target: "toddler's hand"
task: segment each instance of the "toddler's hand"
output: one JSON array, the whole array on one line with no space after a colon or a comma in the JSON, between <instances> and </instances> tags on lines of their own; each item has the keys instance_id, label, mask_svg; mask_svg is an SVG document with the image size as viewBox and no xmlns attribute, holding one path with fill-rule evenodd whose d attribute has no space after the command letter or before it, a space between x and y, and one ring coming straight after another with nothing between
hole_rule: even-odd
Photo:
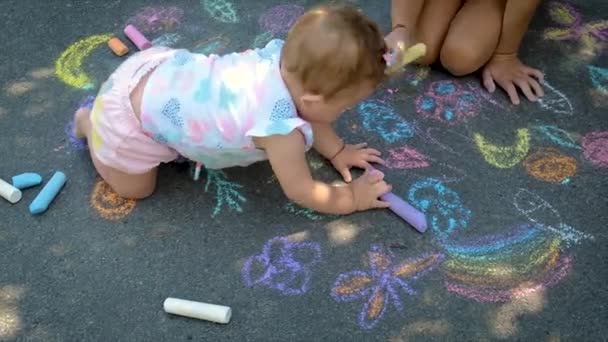
<instances>
[{"instance_id":1,"label":"toddler's hand","mask_svg":"<svg viewBox=\"0 0 608 342\"><path fill-rule=\"evenodd\" d=\"M350 184L352 188L354 200L355 208L356 211L361 211L376 208L388 208L391 203L379 200L380 196L392 190L392 187L385 182L383 173L375 169L373 170L368 170L360 177Z\"/></svg>"},{"instance_id":2,"label":"toddler's hand","mask_svg":"<svg viewBox=\"0 0 608 342\"><path fill-rule=\"evenodd\" d=\"M367 148L366 142L354 145L346 144L343 150L338 153L331 161L333 165L342 176L345 182L351 182L352 178L350 171L350 168L354 166L363 169L370 169L371 167L370 163L384 164L384 161L380 157L381 153L377 149Z\"/></svg>"},{"instance_id":3,"label":"toddler's hand","mask_svg":"<svg viewBox=\"0 0 608 342\"><path fill-rule=\"evenodd\" d=\"M543 73L536 69L524 65L514 53L507 55L495 55L485 66L483 72L483 82L486 89L491 93L495 91L495 82L505 90L509 96L512 103L518 105L520 102L516 86L520 88L524 95L531 101L535 101L544 95L542 88L539 83L543 78Z\"/></svg>"}]
</instances>

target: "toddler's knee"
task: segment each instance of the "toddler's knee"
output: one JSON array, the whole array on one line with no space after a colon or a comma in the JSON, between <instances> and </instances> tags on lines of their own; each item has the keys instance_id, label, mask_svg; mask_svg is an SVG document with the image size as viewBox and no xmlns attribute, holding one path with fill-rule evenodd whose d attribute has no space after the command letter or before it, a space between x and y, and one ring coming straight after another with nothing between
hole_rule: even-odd
<instances>
[{"instance_id":1,"label":"toddler's knee","mask_svg":"<svg viewBox=\"0 0 608 342\"><path fill-rule=\"evenodd\" d=\"M462 76L470 74L482 67L486 62L486 54L481 52L470 46L465 46L458 44L447 42L445 43L440 52L440 60L443 67L455 76Z\"/></svg>"},{"instance_id":2,"label":"toddler's knee","mask_svg":"<svg viewBox=\"0 0 608 342\"><path fill-rule=\"evenodd\" d=\"M144 199L152 195L154 191L154 187L145 187L147 188L133 189L124 189L116 188L114 189L116 193L120 196L124 198L133 199L137 200Z\"/></svg>"}]
</instances>

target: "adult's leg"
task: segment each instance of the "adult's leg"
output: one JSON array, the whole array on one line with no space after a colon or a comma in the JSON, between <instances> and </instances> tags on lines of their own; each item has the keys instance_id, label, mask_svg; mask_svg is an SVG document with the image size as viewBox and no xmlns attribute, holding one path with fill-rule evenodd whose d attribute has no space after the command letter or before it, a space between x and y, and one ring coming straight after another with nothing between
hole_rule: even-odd
<instances>
[{"instance_id":1,"label":"adult's leg","mask_svg":"<svg viewBox=\"0 0 608 342\"><path fill-rule=\"evenodd\" d=\"M462 0L427 0L418 19L416 31L416 42L424 42L427 48L427 52L425 56L416 61L421 64L429 65L437 61L442 46L451 22L455 16L462 4Z\"/></svg>"},{"instance_id":2,"label":"adult's leg","mask_svg":"<svg viewBox=\"0 0 608 342\"><path fill-rule=\"evenodd\" d=\"M506 0L467 0L451 22L448 32L440 52L440 59L443 66L451 73L456 76L462 76L474 72L487 63L494 53L499 42L505 8Z\"/></svg>"}]
</instances>

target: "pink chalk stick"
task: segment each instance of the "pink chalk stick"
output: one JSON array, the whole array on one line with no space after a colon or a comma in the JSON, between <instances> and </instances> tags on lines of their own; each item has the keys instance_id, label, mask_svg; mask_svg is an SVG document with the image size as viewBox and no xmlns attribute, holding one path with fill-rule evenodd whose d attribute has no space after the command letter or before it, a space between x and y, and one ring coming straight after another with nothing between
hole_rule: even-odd
<instances>
[{"instance_id":1,"label":"pink chalk stick","mask_svg":"<svg viewBox=\"0 0 608 342\"><path fill-rule=\"evenodd\" d=\"M136 27L132 25L128 25L124 30L124 34L137 46L139 50L144 50L149 48L152 46L151 42L147 39L145 37Z\"/></svg>"},{"instance_id":2,"label":"pink chalk stick","mask_svg":"<svg viewBox=\"0 0 608 342\"><path fill-rule=\"evenodd\" d=\"M391 192L385 194L380 197L382 200L390 203L390 208L393 212L411 225L417 230L422 233L427 230L427 223L425 215L409 204L402 199Z\"/></svg>"}]
</instances>

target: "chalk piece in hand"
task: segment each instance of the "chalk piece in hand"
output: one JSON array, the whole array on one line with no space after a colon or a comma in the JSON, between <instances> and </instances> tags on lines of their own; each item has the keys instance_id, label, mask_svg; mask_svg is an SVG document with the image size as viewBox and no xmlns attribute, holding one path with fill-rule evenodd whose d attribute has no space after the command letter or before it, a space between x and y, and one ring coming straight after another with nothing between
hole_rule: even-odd
<instances>
[{"instance_id":1,"label":"chalk piece in hand","mask_svg":"<svg viewBox=\"0 0 608 342\"><path fill-rule=\"evenodd\" d=\"M23 173L12 177L12 182L13 186L21 190L35 186L36 186L42 183L42 178L39 174L35 173Z\"/></svg>"},{"instance_id":2,"label":"chalk piece in hand","mask_svg":"<svg viewBox=\"0 0 608 342\"><path fill-rule=\"evenodd\" d=\"M118 56L122 56L128 53L129 51L128 47L118 38L117 37L113 37L108 41L108 45L111 50Z\"/></svg>"},{"instance_id":3,"label":"chalk piece in hand","mask_svg":"<svg viewBox=\"0 0 608 342\"><path fill-rule=\"evenodd\" d=\"M152 45L150 41L145 38L145 37L135 26L131 25L127 25L127 26L124 30L124 34L137 46L139 50L144 50L150 48Z\"/></svg>"},{"instance_id":4,"label":"chalk piece in hand","mask_svg":"<svg viewBox=\"0 0 608 342\"><path fill-rule=\"evenodd\" d=\"M400 61L395 61L394 58L391 58L391 62L388 64L386 72L388 74L393 74L403 69L406 65L423 56L426 54L426 45L422 43L418 43L405 50L403 44L399 44L399 48L403 55L402 56ZM392 53L396 54L397 52Z\"/></svg>"},{"instance_id":5,"label":"chalk piece in hand","mask_svg":"<svg viewBox=\"0 0 608 342\"><path fill-rule=\"evenodd\" d=\"M163 305L165 312L178 315L226 324L230 321L232 312L230 307L192 301L168 297L164 302Z\"/></svg>"},{"instance_id":6,"label":"chalk piece in hand","mask_svg":"<svg viewBox=\"0 0 608 342\"><path fill-rule=\"evenodd\" d=\"M425 215L399 197L390 192L379 197L385 201L390 203L390 207L391 211L392 211L411 225L417 230L422 233L426 231L427 227L427 223Z\"/></svg>"},{"instance_id":7,"label":"chalk piece in hand","mask_svg":"<svg viewBox=\"0 0 608 342\"><path fill-rule=\"evenodd\" d=\"M35 214L39 214L45 212L48 208L50 204L54 199L57 195L66 182L66 177L64 173L57 171L47 183L29 206L30 213Z\"/></svg>"},{"instance_id":8,"label":"chalk piece in hand","mask_svg":"<svg viewBox=\"0 0 608 342\"><path fill-rule=\"evenodd\" d=\"M21 200L22 196L22 194L20 190L7 182L1 179L0 180L0 196L1 196L11 203L16 203Z\"/></svg>"}]
</instances>

